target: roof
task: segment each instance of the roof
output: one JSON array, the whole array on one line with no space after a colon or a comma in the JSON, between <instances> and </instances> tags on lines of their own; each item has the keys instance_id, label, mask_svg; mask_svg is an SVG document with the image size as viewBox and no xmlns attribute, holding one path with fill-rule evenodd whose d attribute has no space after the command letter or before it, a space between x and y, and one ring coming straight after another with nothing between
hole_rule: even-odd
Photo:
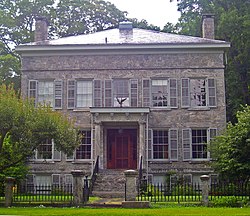
<instances>
[{"instance_id":1,"label":"roof","mask_svg":"<svg viewBox=\"0 0 250 216\"><path fill-rule=\"evenodd\" d=\"M197 37L188 36L161 32L149 30L135 28L130 31L121 31L117 28L89 34L75 36L71 36L52 40L49 40L24 44L17 47L17 51L20 51L44 47L41 49L52 49L56 47L67 47L71 46L75 47L80 45L81 48L90 46L99 47L116 46L114 47L121 46L133 46L138 47L150 45L151 46L167 46L174 47L179 46L187 48L195 46L206 47L217 47L226 48L230 46L228 42Z\"/></svg>"}]
</instances>

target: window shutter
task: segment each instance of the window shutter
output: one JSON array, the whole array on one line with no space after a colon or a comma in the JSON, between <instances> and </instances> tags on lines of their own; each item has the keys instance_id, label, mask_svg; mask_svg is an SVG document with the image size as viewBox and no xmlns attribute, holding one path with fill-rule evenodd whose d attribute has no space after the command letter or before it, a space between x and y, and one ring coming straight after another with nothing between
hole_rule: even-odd
<instances>
[{"instance_id":1,"label":"window shutter","mask_svg":"<svg viewBox=\"0 0 250 216\"><path fill-rule=\"evenodd\" d=\"M209 128L208 131L208 140L209 142L212 141L215 136L217 136L217 129L215 128ZM211 152L208 151L208 158L212 158Z\"/></svg>"},{"instance_id":2,"label":"window shutter","mask_svg":"<svg viewBox=\"0 0 250 216\"><path fill-rule=\"evenodd\" d=\"M152 129L149 129L148 132L148 141L147 139L148 143L148 160L152 159Z\"/></svg>"},{"instance_id":3,"label":"window shutter","mask_svg":"<svg viewBox=\"0 0 250 216\"><path fill-rule=\"evenodd\" d=\"M208 106L211 107L216 107L216 83L215 79L207 79L207 89L208 95L207 93L208 97Z\"/></svg>"},{"instance_id":4,"label":"window shutter","mask_svg":"<svg viewBox=\"0 0 250 216\"><path fill-rule=\"evenodd\" d=\"M183 159L184 161L192 159L191 158L191 129L183 129L182 131L182 135L183 151Z\"/></svg>"},{"instance_id":5,"label":"window shutter","mask_svg":"<svg viewBox=\"0 0 250 216\"><path fill-rule=\"evenodd\" d=\"M76 89L75 80L68 80L68 83L67 88L68 86L67 93L67 105L68 109L74 109L75 107L75 101Z\"/></svg>"},{"instance_id":6,"label":"window shutter","mask_svg":"<svg viewBox=\"0 0 250 216\"><path fill-rule=\"evenodd\" d=\"M104 95L104 106L107 107L112 107L112 80L105 80L104 83L104 90L105 88Z\"/></svg>"},{"instance_id":7,"label":"window shutter","mask_svg":"<svg viewBox=\"0 0 250 216\"><path fill-rule=\"evenodd\" d=\"M52 140L53 150L53 157L54 161L61 161L61 152L56 149L54 142L54 140Z\"/></svg>"},{"instance_id":8,"label":"window shutter","mask_svg":"<svg viewBox=\"0 0 250 216\"><path fill-rule=\"evenodd\" d=\"M54 83L54 108L57 109L62 109L62 98L63 88L63 84L62 80L55 80Z\"/></svg>"},{"instance_id":9,"label":"window shutter","mask_svg":"<svg viewBox=\"0 0 250 216\"><path fill-rule=\"evenodd\" d=\"M169 144L170 150L169 148L170 155L170 159L173 160L178 160L178 130L176 129L170 129L169 132Z\"/></svg>"},{"instance_id":10,"label":"window shutter","mask_svg":"<svg viewBox=\"0 0 250 216\"><path fill-rule=\"evenodd\" d=\"M142 81L142 85L143 99L143 107L150 107L151 96L150 85L150 79L145 79Z\"/></svg>"},{"instance_id":11,"label":"window shutter","mask_svg":"<svg viewBox=\"0 0 250 216\"><path fill-rule=\"evenodd\" d=\"M169 104L171 108L178 108L178 104L177 89L177 79L169 79L169 90L170 100L170 104Z\"/></svg>"},{"instance_id":12,"label":"window shutter","mask_svg":"<svg viewBox=\"0 0 250 216\"><path fill-rule=\"evenodd\" d=\"M137 79L133 79L131 80L130 81L130 87L131 103L131 107L137 107L138 105L138 81Z\"/></svg>"},{"instance_id":13,"label":"window shutter","mask_svg":"<svg viewBox=\"0 0 250 216\"><path fill-rule=\"evenodd\" d=\"M52 174L52 185L55 186L60 186L60 174Z\"/></svg>"},{"instance_id":14,"label":"window shutter","mask_svg":"<svg viewBox=\"0 0 250 216\"><path fill-rule=\"evenodd\" d=\"M102 107L102 84L101 80L94 80L94 107Z\"/></svg>"},{"instance_id":15,"label":"window shutter","mask_svg":"<svg viewBox=\"0 0 250 216\"><path fill-rule=\"evenodd\" d=\"M181 106L185 108L185 107L189 107L190 105L190 95L189 80L188 78L185 78L181 79Z\"/></svg>"},{"instance_id":16,"label":"window shutter","mask_svg":"<svg viewBox=\"0 0 250 216\"><path fill-rule=\"evenodd\" d=\"M37 101L37 93L38 85L38 81L34 80L29 80L28 95L29 98L34 100L34 105L36 105Z\"/></svg>"}]
</instances>

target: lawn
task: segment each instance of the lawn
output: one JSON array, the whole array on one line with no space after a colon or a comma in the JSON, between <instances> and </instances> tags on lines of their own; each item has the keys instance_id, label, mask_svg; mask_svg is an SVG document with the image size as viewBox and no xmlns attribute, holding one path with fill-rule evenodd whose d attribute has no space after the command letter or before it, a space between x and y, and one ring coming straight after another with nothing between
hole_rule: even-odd
<instances>
[{"instance_id":1,"label":"lawn","mask_svg":"<svg viewBox=\"0 0 250 216\"><path fill-rule=\"evenodd\" d=\"M250 208L216 208L194 207L180 207L176 206L174 207L167 207L144 209L125 209L95 208L97 209L91 208L43 208L39 207L35 208L14 208L16 207L8 208L0 208L0 215L24 215L28 216L51 215L57 216L68 215L72 215L76 216L81 215L83 216L90 215L96 216L101 215L109 215L111 216L116 215L129 216L138 215L149 216L158 215L156 216L163 215L169 215L173 216L182 215L188 215L193 216L197 215L216 216L224 215L228 216L243 215L250 215Z\"/></svg>"}]
</instances>

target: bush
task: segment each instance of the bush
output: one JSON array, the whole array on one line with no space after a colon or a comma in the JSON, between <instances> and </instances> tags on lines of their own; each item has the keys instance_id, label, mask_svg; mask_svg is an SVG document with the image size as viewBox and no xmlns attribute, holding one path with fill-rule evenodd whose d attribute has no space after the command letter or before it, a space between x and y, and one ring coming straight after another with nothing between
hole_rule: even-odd
<instances>
[{"instance_id":1,"label":"bush","mask_svg":"<svg viewBox=\"0 0 250 216\"><path fill-rule=\"evenodd\" d=\"M217 207L237 207L246 206L248 202L247 199L242 200L238 200L237 197L233 196L231 197L224 197L216 199L212 201L212 206Z\"/></svg>"}]
</instances>

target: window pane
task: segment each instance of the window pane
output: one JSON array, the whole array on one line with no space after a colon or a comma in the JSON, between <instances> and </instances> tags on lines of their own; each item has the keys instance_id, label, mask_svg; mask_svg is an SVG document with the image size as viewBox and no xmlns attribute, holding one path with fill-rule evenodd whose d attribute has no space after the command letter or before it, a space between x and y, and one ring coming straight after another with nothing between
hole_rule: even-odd
<instances>
[{"instance_id":1,"label":"window pane","mask_svg":"<svg viewBox=\"0 0 250 216\"><path fill-rule=\"evenodd\" d=\"M76 149L76 159L91 159L91 131L89 130L83 130L79 133L81 133L82 137L80 146Z\"/></svg>"},{"instance_id":2,"label":"window pane","mask_svg":"<svg viewBox=\"0 0 250 216\"><path fill-rule=\"evenodd\" d=\"M40 103L44 103L51 106L52 107L54 106L53 101L54 103L53 97L54 99L54 82L46 81L40 81L38 85L38 102Z\"/></svg>"},{"instance_id":3,"label":"window pane","mask_svg":"<svg viewBox=\"0 0 250 216\"><path fill-rule=\"evenodd\" d=\"M164 107L168 106L168 99L167 80L152 80L152 100L153 106L158 107Z\"/></svg>"},{"instance_id":4,"label":"window pane","mask_svg":"<svg viewBox=\"0 0 250 216\"><path fill-rule=\"evenodd\" d=\"M192 107L201 106L206 106L206 84L205 79L193 79L191 80L190 81L190 95L191 105Z\"/></svg>"},{"instance_id":5,"label":"window pane","mask_svg":"<svg viewBox=\"0 0 250 216\"><path fill-rule=\"evenodd\" d=\"M205 129L193 129L192 132L192 156L194 159L198 159L207 158L207 130Z\"/></svg>"},{"instance_id":6,"label":"window pane","mask_svg":"<svg viewBox=\"0 0 250 216\"><path fill-rule=\"evenodd\" d=\"M92 85L92 81L77 81L77 107L91 107L92 105L92 91L93 93Z\"/></svg>"},{"instance_id":7,"label":"window pane","mask_svg":"<svg viewBox=\"0 0 250 216\"><path fill-rule=\"evenodd\" d=\"M168 159L168 131L166 130L153 130L153 158L156 159Z\"/></svg>"}]
</instances>

